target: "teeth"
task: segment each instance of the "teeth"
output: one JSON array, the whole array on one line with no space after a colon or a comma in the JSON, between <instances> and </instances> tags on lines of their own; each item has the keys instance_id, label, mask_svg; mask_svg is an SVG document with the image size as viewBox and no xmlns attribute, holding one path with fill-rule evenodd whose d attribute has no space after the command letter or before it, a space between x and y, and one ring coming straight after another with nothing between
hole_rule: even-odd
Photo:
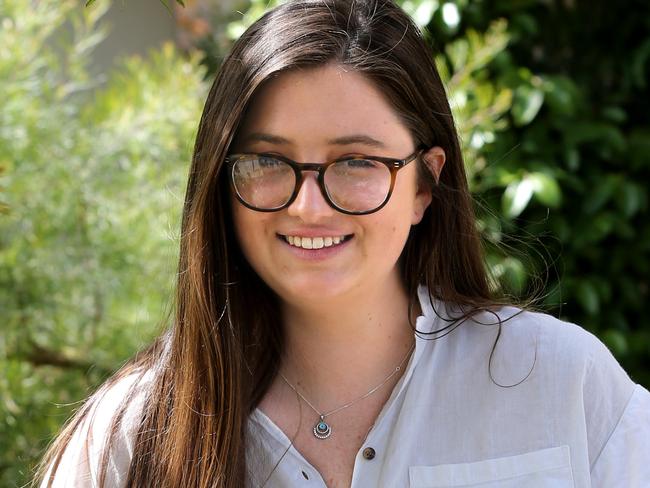
<instances>
[{"instance_id":1,"label":"teeth","mask_svg":"<svg viewBox=\"0 0 650 488\"><path fill-rule=\"evenodd\" d=\"M320 249L324 247L330 247L339 244L345 240L345 236L310 237L288 236L283 236L285 240L291 245L296 247L300 247L304 249Z\"/></svg>"}]
</instances>

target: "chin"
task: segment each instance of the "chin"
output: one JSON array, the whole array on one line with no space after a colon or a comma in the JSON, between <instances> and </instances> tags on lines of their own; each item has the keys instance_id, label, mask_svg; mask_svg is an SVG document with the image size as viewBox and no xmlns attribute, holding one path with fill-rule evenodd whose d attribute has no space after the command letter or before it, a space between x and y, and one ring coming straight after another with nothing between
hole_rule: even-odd
<instances>
[{"instance_id":1,"label":"chin","mask_svg":"<svg viewBox=\"0 0 650 488\"><path fill-rule=\"evenodd\" d=\"M350 296L356 287L340 278L334 279L324 279L296 280L289 283L283 283L278 286L272 286L279 297L284 302L296 305L303 304L324 304L329 302L334 303L346 297Z\"/></svg>"}]
</instances>

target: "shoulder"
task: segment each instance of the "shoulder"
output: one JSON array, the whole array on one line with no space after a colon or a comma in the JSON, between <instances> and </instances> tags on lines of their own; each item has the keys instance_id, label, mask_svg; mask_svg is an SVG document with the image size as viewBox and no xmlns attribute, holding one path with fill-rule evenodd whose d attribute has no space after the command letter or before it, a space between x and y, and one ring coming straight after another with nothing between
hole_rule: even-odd
<instances>
[{"instance_id":1,"label":"shoulder","mask_svg":"<svg viewBox=\"0 0 650 488\"><path fill-rule=\"evenodd\" d=\"M500 334L495 349L495 361L500 356L526 355L526 351L534 351L536 366L561 374L574 376L576 380L580 380L586 386L599 378L607 377L616 383L627 384L631 394L632 382L609 350L598 337L578 325L558 319L548 314L524 310L514 307L503 307L493 313L480 312L470 321L475 325L500 325ZM493 331L491 335L497 335Z\"/></svg>"},{"instance_id":2,"label":"shoulder","mask_svg":"<svg viewBox=\"0 0 650 488\"><path fill-rule=\"evenodd\" d=\"M133 421L143 406L146 394L154 374L150 371L138 371L109 381L102 386L89 400L92 404L93 413L95 417L101 417L105 419L116 415L123 405L124 407L124 418L128 420Z\"/></svg>"},{"instance_id":3,"label":"shoulder","mask_svg":"<svg viewBox=\"0 0 650 488\"><path fill-rule=\"evenodd\" d=\"M581 406L586 417L593 416L594 423L606 416L611 424L622 412L632 395L635 385L607 347L592 333L575 324L560 320L547 314L534 312L508 306L489 311L479 311L450 334L443 348L438 348L438 352L445 352L449 365L463 363L462 370L488 368L489 374L483 379L496 387L521 385L520 392L533 398L543 393L548 401L553 398L557 406ZM448 317L459 316L450 305L441 305L436 312ZM444 317L438 322L445 323Z\"/></svg>"},{"instance_id":4,"label":"shoulder","mask_svg":"<svg viewBox=\"0 0 650 488\"><path fill-rule=\"evenodd\" d=\"M116 440L124 444L130 444L131 437L139 425L150 384L153 376L151 372L135 372L122 377L104 385L89 400L91 405L88 417L88 427L90 439L99 447L108 439L106 434L110 432L113 427L117 427Z\"/></svg>"},{"instance_id":5,"label":"shoulder","mask_svg":"<svg viewBox=\"0 0 650 488\"><path fill-rule=\"evenodd\" d=\"M521 355L532 348L537 351L537 355L565 363L571 363L564 365L584 370L601 360L606 364L611 364L612 356L604 344L593 334L575 324L558 319L548 314L523 309L513 306L495 306L489 310L482 309L470 314L468 319L458 319L466 316L471 310L464 306L436 299L423 285L418 290L418 297L423 317L417 328L424 336L430 334L437 335L435 331L441 331L443 337L452 331L448 346L457 348L465 355L470 348L475 355L496 342L495 354L499 351L501 356Z\"/></svg>"},{"instance_id":6,"label":"shoulder","mask_svg":"<svg viewBox=\"0 0 650 488\"><path fill-rule=\"evenodd\" d=\"M522 384L522 389L537 398L543 393L545 404L552 405L552 410L559 414L571 416L577 422L585 425L590 459L595 459L618 425L634 393L636 386L606 346L592 333L575 324L563 321L546 314L524 311L511 307L504 307L498 314L502 321L501 333L494 349L492 367L495 379L501 384L514 385L526 377Z\"/></svg>"},{"instance_id":7,"label":"shoulder","mask_svg":"<svg viewBox=\"0 0 650 488\"><path fill-rule=\"evenodd\" d=\"M435 299L423 286L417 291L423 316L417 326L418 337L441 338L447 336L443 350L438 348L437 354L453 362L461 362L479 368L482 361L489 360L490 369L505 379L504 384L515 384L530 372L539 382L550 381L575 389L582 388L587 398L596 393L613 388L613 394L627 399L631 396L634 384L605 345L593 334L578 325L564 321L547 314L522 309L512 306L502 306L487 310L480 310L465 319L461 319L468 311L466 307Z\"/></svg>"},{"instance_id":8,"label":"shoulder","mask_svg":"<svg viewBox=\"0 0 650 488\"><path fill-rule=\"evenodd\" d=\"M99 388L97 392L91 396L72 420L68 428L69 440L62 453L61 458L52 478L52 487L79 486L99 486L100 467L105 458L107 463L106 478L108 485L118 487L124 485L132 455L135 435L138 429L152 376L151 372L138 372L111 379ZM46 480L52 474L49 470Z\"/></svg>"}]
</instances>

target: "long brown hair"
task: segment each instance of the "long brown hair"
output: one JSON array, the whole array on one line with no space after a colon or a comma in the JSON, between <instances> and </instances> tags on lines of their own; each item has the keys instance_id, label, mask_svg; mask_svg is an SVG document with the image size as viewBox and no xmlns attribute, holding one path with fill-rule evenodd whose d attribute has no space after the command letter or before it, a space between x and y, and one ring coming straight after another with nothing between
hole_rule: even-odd
<instances>
[{"instance_id":1,"label":"long brown hair","mask_svg":"<svg viewBox=\"0 0 650 488\"><path fill-rule=\"evenodd\" d=\"M382 91L411 132L417 145L442 146L448 158L438 185L420 163L420 178L432 187L433 200L420 224L413 227L400 260L404 282L412 303L416 303L418 285L425 285L436 298L462 305L471 311L492 304L458 139L447 98L430 51L413 21L390 0L300 0L288 2L266 13L241 36L219 70L207 98L198 131L184 205L175 315L172 328L103 387L100 393L127 374L153 372L136 438L126 486L189 487L242 487L246 481L246 427L248 416L260 401L277 372L280 354L284 348L278 303L274 294L249 266L239 249L231 221L230 191L222 164L252 96L265 81L287 70L312 67L333 62L365 75ZM95 395L73 419L46 455L41 470L59 461L71 435L101 396ZM109 445L126 406L122 406L108 440ZM101 473L105 476L107 459L105 453Z\"/></svg>"}]
</instances>

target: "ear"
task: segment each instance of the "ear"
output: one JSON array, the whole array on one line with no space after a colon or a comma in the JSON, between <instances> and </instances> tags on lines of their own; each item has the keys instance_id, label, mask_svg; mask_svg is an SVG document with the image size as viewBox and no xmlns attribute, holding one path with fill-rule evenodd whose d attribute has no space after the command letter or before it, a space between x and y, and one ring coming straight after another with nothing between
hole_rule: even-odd
<instances>
[{"instance_id":1,"label":"ear","mask_svg":"<svg viewBox=\"0 0 650 488\"><path fill-rule=\"evenodd\" d=\"M439 182L440 176L446 160L446 155L443 149L438 146L434 146L423 153L422 158L426 166L431 173L435 180L437 185Z\"/></svg>"},{"instance_id":2,"label":"ear","mask_svg":"<svg viewBox=\"0 0 650 488\"><path fill-rule=\"evenodd\" d=\"M440 146L436 146L429 149L422 154L422 161L424 162L426 169L430 172L437 184L439 181L441 172L446 160L446 156L444 151ZM426 185L419 181L418 187L412 220L412 225L418 224L421 220L432 199L431 189Z\"/></svg>"}]
</instances>

